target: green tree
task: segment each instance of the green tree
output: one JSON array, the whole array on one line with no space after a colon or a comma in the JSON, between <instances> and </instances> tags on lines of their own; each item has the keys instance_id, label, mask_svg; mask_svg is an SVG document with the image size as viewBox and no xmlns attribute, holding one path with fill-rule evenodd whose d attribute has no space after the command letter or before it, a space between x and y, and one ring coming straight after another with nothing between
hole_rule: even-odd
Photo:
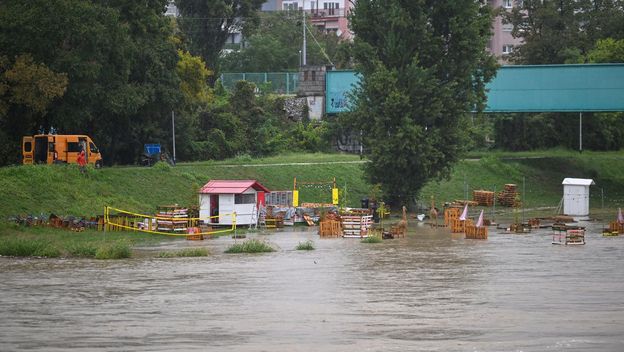
<instances>
[{"instance_id":1,"label":"green tree","mask_svg":"<svg viewBox=\"0 0 624 352\"><path fill-rule=\"evenodd\" d=\"M463 132L459 122L474 108L482 109L485 100L484 85L495 72L495 61L484 49L489 38L492 16L490 8L473 1L399 1L361 0L356 3L351 21L355 35L354 55L363 78L356 92L356 104L353 116L361 130L370 163L366 163L366 173L372 183L380 183L388 199L395 203L408 203L429 179L447 176L462 149Z\"/></svg>"},{"instance_id":2,"label":"green tree","mask_svg":"<svg viewBox=\"0 0 624 352\"><path fill-rule=\"evenodd\" d=\"M242 30L243 34L248 34L250 27L257 25L257 12L265 0L176 0L176 5L180 11L179 26L185 34L188 41L191 52L202 57L213 72L219 72L218 59L232 30Z\"/></svg>"},{"instance_id":3,"label":"green tree","mask_svg":"<svg viewBox=\"0 0 624 352\"><path fill-rule=\"evenodd\" d=\"M47 130L51 125L64 133L83 133L92 135L103 152L106 163L129 163L137 161L144 142L163 141L168 136L171 109L180 98L179 83L175 69L178 59L174 44L170 40L173 29L170 20L162 16L167 0L153 0L138 2L130 0L41 0L25 1L10 0L0 2L0 46L8 57L26 54L53 71L67 74L68 84L65 94L51 105L39 123ZM21 124L18 129L11 131L16 144L20 135L34 132L36 127Z\"/></svg>"},{"instance_id":4,"label":"green tree","mask_svg":"<svg viewBox=\"0 0 624 352\"><path fill-rule=\"evenodd\" d=\"M239 50L229 53L221 58L221 69L226 72L265 72L289 70L297 70L300 65L300 53L302 42L301 13L297 11L277 11L275 12L261 13L258 27L254 29L247 40L245 47ZM341 42L334 33L325 33L310 23L308 18L307 64L312 65L327 65L336 60L344 67L344 63L349 61L343 58L349 42Z\"/></svg>"},{"instance_id":5,"label":"green tree","mask_svg":"<svg viewBox=\"0 0 624 352\"><path fill-rule=\"evenodd\" d=\"M68 82L66 74L53 72L44 65L35 63L30 55L25 54L17 57L12 67L5 67L8 60L5 56L0 58L0 116L5 115L9 109L9 105L14 104L22 105L32 109L35 113L44 114L49 105L53 100L62 96L65 92Z\"/></svg>"},{"instance_id":6,"label":"green tree","mask_svg":"<svg viewBox=\"0 0 624 352\"><path fill-rule=\"evenodd\" d=\"M616 40L612 38L607 38L605 39L601 39L596 43L595 48L590 51L587 56L587 61L594 63L620 63L624 62L624 39Z\"/></svg>"},{"instance_id":7,"label":"green tree","mask_svg":"<svg viewBox=\"0 0 624 352\"><path fill-rule=\"evenodd\" d=\"M524 0L521 7L514 8L511 12L502 11L504 21L513 24L512 36L523 39L524 44L518 47L511 55L511 59L516 63L529 64L554 64L582 62L584 57L593 47L598 40L611 37L620 39L624 37L624 2L617 0L585 1L568 0Z\"/></svg>"},{"instance_id":8,"label":"green tree","mask_svg":"<svg viewBox=\"0 0 624 352\"><path fill-rule=\"evenodd\" d=\"M18 159L20 147L18 140L28 128L35 128L40 125L51 103L65 94L68 81L66 74L54 72L42 64L36 63L30 55L26 54L16 57L13 63L5 56L0 56L0 166L14 162Z\"/></svg>"}]
</instances>

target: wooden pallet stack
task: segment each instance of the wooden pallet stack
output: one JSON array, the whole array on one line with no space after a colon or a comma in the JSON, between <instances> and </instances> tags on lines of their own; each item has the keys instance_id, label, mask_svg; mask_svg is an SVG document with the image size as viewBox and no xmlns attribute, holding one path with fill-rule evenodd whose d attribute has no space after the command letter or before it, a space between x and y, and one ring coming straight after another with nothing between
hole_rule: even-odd
<instances>
[{"instance_id":1,"label":"wooden pallet stack","mask_svg":"<svg viewBox=\"0 0 624 352\"><path fill-rule=\"evenodd\" d=\"M368 237L368 231L372 225L372 215L363 216L341 215L341 224L343 233L343 237Z\"/></svg>"},{"instance_id":2,"label":"wooden pallet stack","mask_svg":"<svg viewBox=\"0 0 624 352\"><path fill-rule=\"evenodd\" d=\"M156 214L157 230L161 232L186 233L188 232L188 224L189 218L188 213L188 209L174 205L172 206L159 206Z\"/></svg>"},{"instance_id":3,"label":"wooden pallet stack","mask_svg":"<svg viewBox=\"0 0 624 352\"><path fill-rule=\"evenodd\" d=\"M570 226L563 224L555 223L552 227L553 233L552 240L552 244L563 245L585 245L585 228L576 226Z\"/></svg>"},{"instance_id":4,"label":"wooden pallet stack","mask_svg":"<svg viewBox=\"0 0 624 352\"><path fill-rule=\"evenodd\" d=\"M468 239L488 239L488 228L484 226L480 227L478 227L471 225L467 225L465 228L465 238Z\"/></svg>"},{"instance_id":5,"label":"wooden pallet stack","mask_svg":"<svg viewBox=\"0 0 624 352\"><path fill-rule=\"evenodd\" d=\"M479 206L492 206L494 205L495 193L491 191L481 190L473 190L473 201L477 202Z\"/></svg>"},{"instance_id":6,"label":"wooden pallet stack","mask_svg":"<svg viewBox=\"0 0 624 352\"><path fill-rule=\"evenodd\" d=\"M498 193L497 199L497 203L503 206L512 207L519 206L519 199L518 201L519 194L517 191L517 184L505 184L503 191Z\"/></svg>"},{"instance_id":7,"label":"wooden pallet stack","mask_svg":"<svg viewBox=\"0 0 624 352\"><path fill-rule=\"evenodd\" d=\"M475 225L471 219L463 220L456 219L452 219L450 222L451 233L463 233L466 231L466 227Z\"/></svg>"},{"instance_id":8,"label":"wooden pallet stack","mask_svg":"<svg viewBox=\"0 0 624 352\"><path fill-rule=\"evenodd\" d=\"M456 220L460 217L462 209L454 207L449 207L451 208L446 208L444 211L444 226L446 227L450 226L452 220Z\"/></svg>"},{"instance_id":9,"label":"wooden pallet stack","mask_svg":"<svg viewBox=\"0 0 624 352\"><path fill-rule=\"evenodd\" d=\"M612 233L624 234L624 224L620 223L619 223L616 221L610 223L609 228Z\"/></svg>"},{"instance_id":10,"label":"wooden pallet stack","mask_svg":"<svg viewBox=\"0 0 624 352\"><path fill-rule=\"evenodd\" d=\"M342 229L341 222L338 220L326 219L319 222L319 237L338 237L342 235Z\"/></svg>"}]
</instances>

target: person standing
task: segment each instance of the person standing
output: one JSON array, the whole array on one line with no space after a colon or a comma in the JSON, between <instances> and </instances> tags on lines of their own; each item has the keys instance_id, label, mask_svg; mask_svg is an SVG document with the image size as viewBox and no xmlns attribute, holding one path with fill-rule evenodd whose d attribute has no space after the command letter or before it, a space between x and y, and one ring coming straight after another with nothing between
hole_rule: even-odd
<instances>
[{"instance_id":1,"label":"person standing","mask_svg":"<svg viewBox=\"0 0 624 352\"><path fill-rule=\"evenodd\" d=\"M77 160L77 162L79 166L80 172L84 174L86 171L86 162L85 151L86 150L82 149L79 154Z\"/></svg>"}]
</instances>

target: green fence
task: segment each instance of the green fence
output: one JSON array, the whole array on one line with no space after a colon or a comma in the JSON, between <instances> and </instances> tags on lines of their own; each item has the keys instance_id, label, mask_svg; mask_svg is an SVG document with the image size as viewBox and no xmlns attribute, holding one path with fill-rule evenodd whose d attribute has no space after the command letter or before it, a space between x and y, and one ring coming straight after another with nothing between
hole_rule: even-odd
<instances>
[{"instance_id":1,"label":"green fence","mask_svg":"<svg viewBox=\"0 0 624 352\"><path fill-rule=\"evenodd\" d=\"M221 74L221 81L226 89L231 90L237 81L243 80L255 83L257 87L266 85L269 87L271 92L279 94L295 94L297 91L299 83L299 72L281 72L273 73L267 72L265 73L225 73Z\"/></svg>"}]
</instances>

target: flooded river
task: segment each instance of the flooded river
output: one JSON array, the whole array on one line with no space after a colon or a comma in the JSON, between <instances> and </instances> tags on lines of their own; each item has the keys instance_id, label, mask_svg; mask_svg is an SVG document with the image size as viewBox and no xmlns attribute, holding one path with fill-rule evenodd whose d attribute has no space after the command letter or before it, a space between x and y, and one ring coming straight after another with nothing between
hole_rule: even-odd
<instances>
[{"instance_id":1,"label":"flooded river","mask_svg":"<svg viewBox=\"0 0 624 352\"><path fill-rule=\"evenodd\" d=\"M207 246L212 253L210 257L162 259L151 258L105 261L77 259L28 259L0 258L0 351L62 351L75 350L104 351L432 351L624 351L624 237L603 238L598 227L588 235L586 246L553 246L549 231L522 235L490 233L489 241L465 240L462 235L450 235L446 229L433 230L415 225L406 239L388 240L378 244L364 244L355 239L319 239L313 230L297 228L271 234L248 236L264 238L279 248L278 252L256 255L227 255L222 252L235 240L226 237L200 242L179 241L164 243L153 251L189 246ZM312 238L317 249L309 252L293 250L299 242Z\"/></svg>"}]
</instances>

